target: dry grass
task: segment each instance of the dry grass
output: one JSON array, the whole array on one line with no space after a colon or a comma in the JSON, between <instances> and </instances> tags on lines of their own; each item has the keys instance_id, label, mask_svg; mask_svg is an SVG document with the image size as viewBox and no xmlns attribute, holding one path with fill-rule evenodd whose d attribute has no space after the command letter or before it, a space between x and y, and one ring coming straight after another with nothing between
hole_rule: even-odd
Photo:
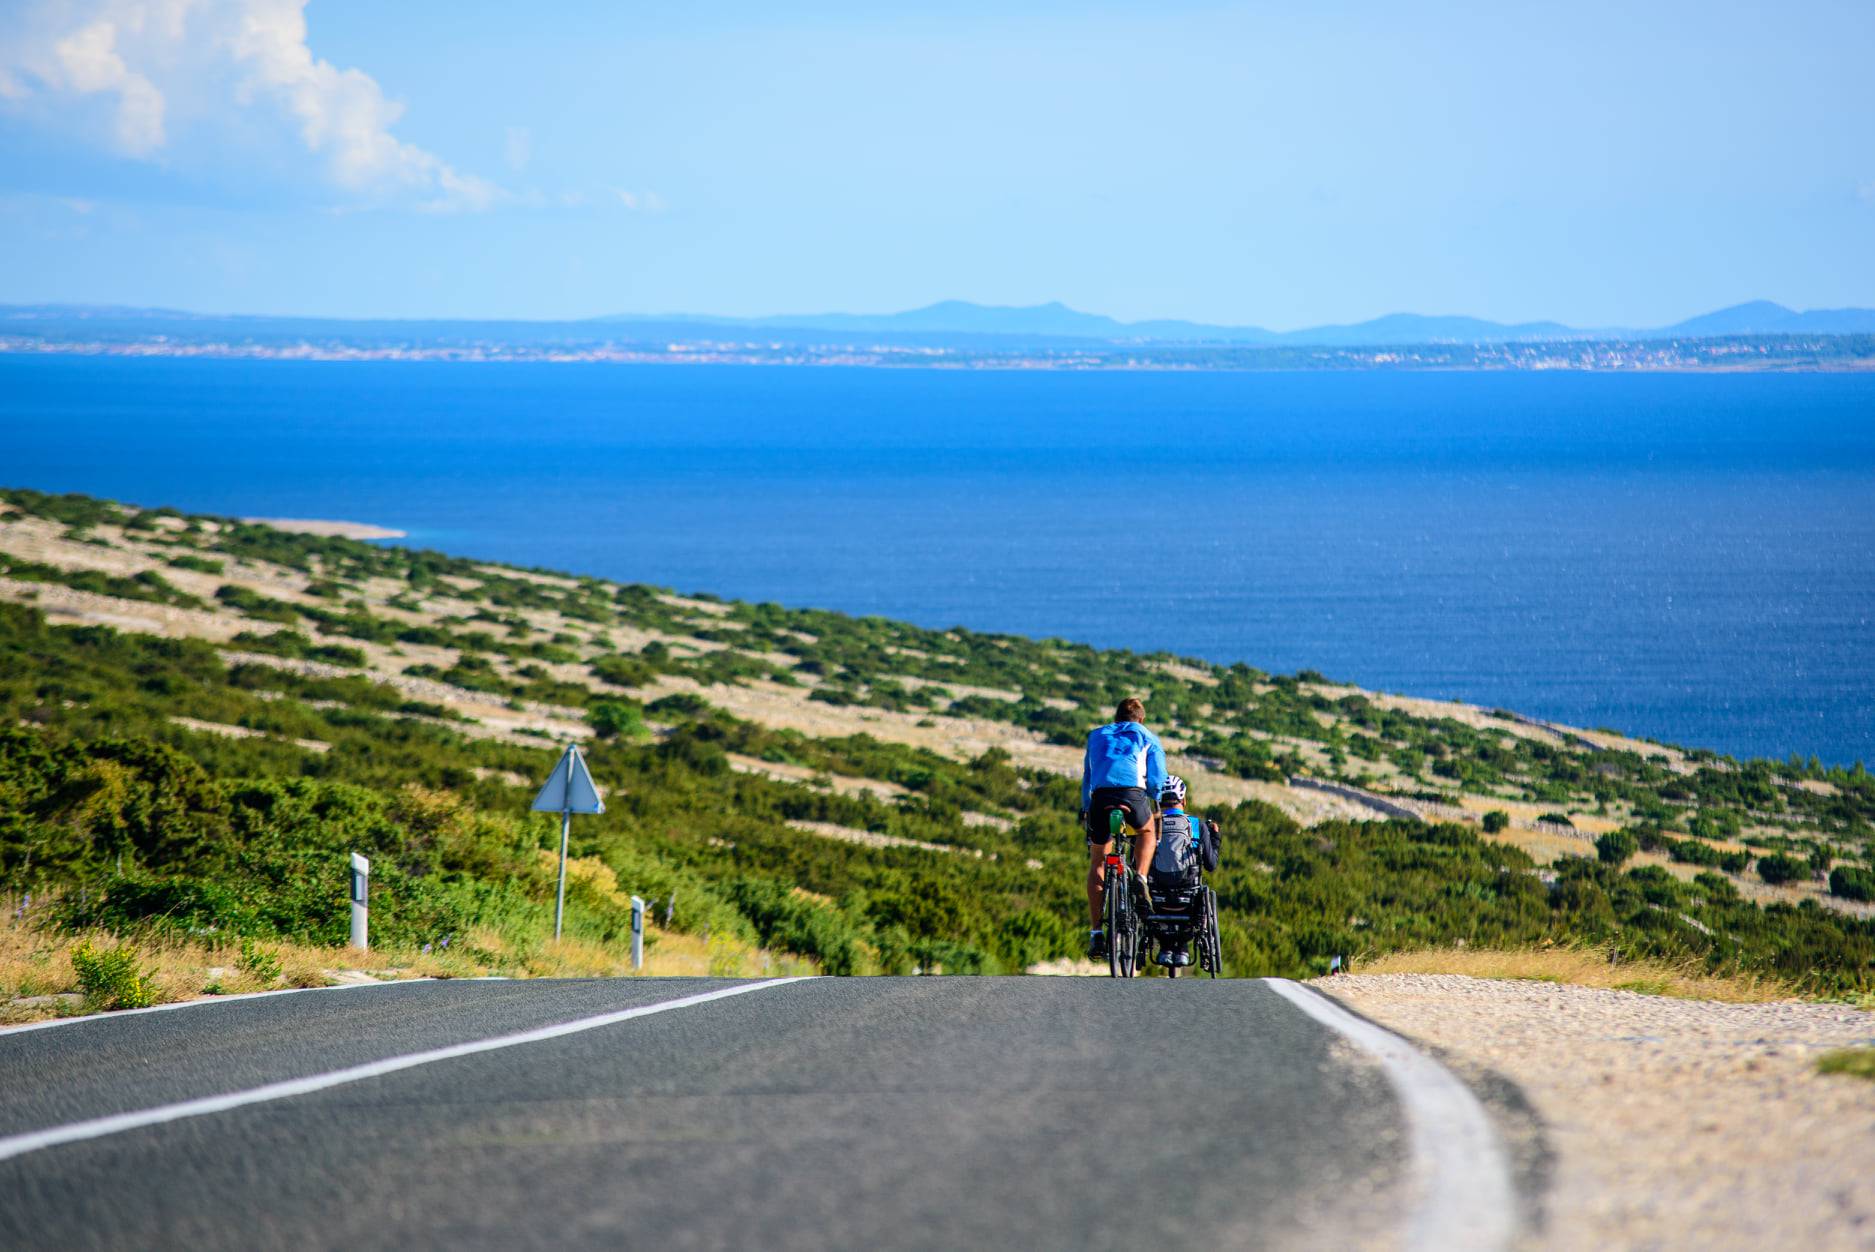
<instances>
[{"instance_id":1,"label":"dry grass","mask_svg":"<svg viewBox=\"0 0 1875 1252\"><path fill-rule=\"evenodd\" d=\"M1390 953L1357 961L1355 967L1361 974L1450 974L1476 978L1543 981L1680 998L1740 1003L1760 1003L1797 998L1801 994L1788 983L1747 974L1713 975L1692 965L1655 960L1619 958L1611 949L1580 946L1555 946L1508 950L1446 948Z\"/></svg>"},{"instance_id":2,"label":"dry grass","mask_svg":"<svg viewBox=\"0 0 1875 1252\"><path fill-rule=\"evenodd\" d=\"M270 977L242 967L240 942L146 935L127 940L104 933L70 934L26 924L0 923L0 1026L88 1012L71 959L71 950L85 940L107 950L127 941L137 949L139 967L149 973L159 1003L294 987L322 987L365 978L385 980L490 976L535 977L700 976L735 977L817 973L812 961L762 950L725 936L705 937L647 928L645 969L632 971L628 947L570 938L521 947L492 931L473 931L452 950L371 949L367 951L279 942L257 945L279 963L279 973Z\"/></svg>"}]
</instances>

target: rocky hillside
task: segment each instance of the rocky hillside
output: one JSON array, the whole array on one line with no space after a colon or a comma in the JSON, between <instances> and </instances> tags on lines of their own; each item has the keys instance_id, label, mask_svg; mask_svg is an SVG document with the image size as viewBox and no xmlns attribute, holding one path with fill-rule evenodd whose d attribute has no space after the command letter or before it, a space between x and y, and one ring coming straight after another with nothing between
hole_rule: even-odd
<instances>
[{"instance_id":1,"label":"rocky hillside","mask_svg":"<svg viewBox=\"0 0 1875 1252\"><path fill-rule=\"evenodd\" d=\"M1314 973L1333 955L1440 942L1582 937L1837 986L1867 986L1875 971L1874 779L1810 762L1746 762L1483 710L1185 659L711 599L222 519L16 490L0 499L0 889L59 893L91 921L231 928L314 939L342 925L341 892L318 858L363 841L385 858L395 933L414 943L492 923L529 927L541 906L537 856L558 834L524 807L562 741L584 740L612 811L575 827L577 851L608 866L626 888L674 900L672 926L720 930L816 959L831 969L1013 969L1072 955L1081 918L1075 779L1082 735L1124 694L1142 695L1199 807L1225 822L1228 864L1218 877L1232 973ZM616 912L594 904L580 924L601 940L616 932Z\"/></svg>"}]
</instances>

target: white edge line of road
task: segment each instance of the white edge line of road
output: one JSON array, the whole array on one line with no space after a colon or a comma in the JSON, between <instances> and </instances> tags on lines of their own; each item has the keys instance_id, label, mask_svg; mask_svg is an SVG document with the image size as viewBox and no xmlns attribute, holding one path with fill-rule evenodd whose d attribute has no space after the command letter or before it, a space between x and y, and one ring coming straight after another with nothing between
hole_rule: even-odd
<instances>
[{"instance_id":1,"label":"white edge line of road","mask_svg":"<svg viewBox=\"0 0 1875 1252\"><path fill-rule=\"evenodd\" d=\"M1263 979L1268 987L1378 1061L1401 1103L1408 1129L1413 1207L1408 1216L1406 1247L1417 1252L1501 1249L1509 1246L1517 1225L1508 1154L1477 1096L1446 1068L1405 1039L1354 1014L1324 994L1285 979Z\"/></svg>"},{"instance_id":2,"label":"white edge line of road","mask_svg":"<svg viewBox=\"0 0 1875 1252\"><path fill-rule=\"evenodd\" d=\"M0 1138L0 1161L63 1144L98 1138L146 1127L316 1092L436 1062L550 1040L638 1018L805 980L797 976L737 985L526 1031L404 1055L217 1096L194 1099Z\"/></svg>"},{"instance_id":3,"label":"white edge line of road","mask_svg":"<svg viewBox=\"0 0 1875 1252\"><path fill-rule=\"evenodd\" d=\"M115 1010L0 1027L0 1042L11 1036L52 1028L109 1020L115 1020L147 1014L223 1004L236 1004L263 998L314 992L348 991L364 988L439 981L426 976L420 977L303 988L285 988L269 991L204 997L134 1009ZM458 979L454 981L477 981L469 979Z\"/></svg>"}]
</instances>

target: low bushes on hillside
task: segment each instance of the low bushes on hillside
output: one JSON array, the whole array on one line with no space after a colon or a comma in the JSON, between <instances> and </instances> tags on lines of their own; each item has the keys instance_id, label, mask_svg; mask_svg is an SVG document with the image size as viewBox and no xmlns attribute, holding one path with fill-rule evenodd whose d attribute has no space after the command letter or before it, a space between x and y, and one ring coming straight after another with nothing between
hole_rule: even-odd
<instances>
[{"instance_id":1,"label":"low bushes on hillside","mask_svg":"<svg viewBox=\"0 0 1875 1252\"><path fill-rule=\"evenodd\" d=\"M345 859L354 849L373 858L373 932L382 942L422 945L488 928L517 942L550 933L557 823L526 811L533 784L551 768L555 749L464 738L445 725L406 719L407 697L362 675L320 679L258 664L232 666L209 644L48 625L34 610L0 606L0 889L59 893L65 926L340 943L346 926ZM644 713L672 729L656 742L633 734L629 711L588 756L609 797L607 814L575 820L573 854L584 869L569 881L569 933L592 943L623 940L632 892L658 904L678 931L767 943L839 971L1007 971L1076 953L1086 925L1075 781L1018 766L1001 750L965 762L864 736L823 739L753 726L684 694L658 700ZM1808 905L1758 908L1709 869L1689 885L1656 868L1626 871L1591 857L1563 860L1547 885L1524 853L1457 826L1332 822L1306 829L1261 803L1217 810L1199 793L1194 804L1224 826L1224 862L1216 876L1227 969L1234 974L1322 972L1334 955L1442 945L1584 940L1721 969L1751 968L1833 987L1867 987L1875 959L1875 924ZM732 767L734 757L891 784L899 800L845 788L791 784ZM929 844L877 847L803 832L793 822ZM175 714L263 732L240 738L196 733L170 721ZM632 707L616 697L587 700L595 721ZM1382 728L1389 713L1346 701L1337 706ZM964 812L1002 815L1008 825L964 825ZM1666 848L1668 836L1637 827L1636 844ZM1227 671L1218 688L1255 686ZM542 590L502 590L521 604ZM1270 690L1305 699L1293 682Z\"/></svg>"}]
</instances>

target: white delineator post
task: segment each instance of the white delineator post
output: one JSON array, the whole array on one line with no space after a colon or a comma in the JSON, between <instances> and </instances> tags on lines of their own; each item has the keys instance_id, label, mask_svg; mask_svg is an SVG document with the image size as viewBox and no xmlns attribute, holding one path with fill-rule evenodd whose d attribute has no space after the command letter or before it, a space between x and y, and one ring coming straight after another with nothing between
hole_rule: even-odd
<instances>
[{"instance_id":1,"label":"white delineator post","mask_svg":"<svg viewBox=\"0 0 1875 1252\"><path fill-rule=\"evenodd\" d=\"M642 970L644 961L644 925L646 902L634 894L631 898L632 909L631 926L631 955L632 965L635 970Z\"/></svg>"},{"instance_id":2,"label":"white delineator post","mask_svg":"<svg viewBox=\"0 0 1875 1252\"><path fill-rule=\"evenodd\" d=\"M567 862L570 836L570 818L573 813L598 814L604 813L604 805L576 743L569 744L552 773L541 789L531 807L532 811L557 812L562 815L562 824L554 928L555 941L562 937Z\"/></svg>"},{"instance_id":3,"label":"white delineator post","mask_svg":"<svg viewBox=\"0 0 1875 1252\"><path fill-rule=\"evenodd\" d=\"M554 937L557 942L562 937L567 862L570 834L570 809L562 810L562 835L560 844L556 901L554 924Z\"/></svg>"},{"instance_id":4,"label":"white delineator post","mask_svg":"<svg viewBox=\"0 0 1875 1252\"><path fill-rule=\"evenodd\" d=\"M368 890L370 863L368 858L354 852L350 856L351 886L350 894L351 906L350 945L355 949L364 950L368 948Z\"/></svg>"}]
</instances>

